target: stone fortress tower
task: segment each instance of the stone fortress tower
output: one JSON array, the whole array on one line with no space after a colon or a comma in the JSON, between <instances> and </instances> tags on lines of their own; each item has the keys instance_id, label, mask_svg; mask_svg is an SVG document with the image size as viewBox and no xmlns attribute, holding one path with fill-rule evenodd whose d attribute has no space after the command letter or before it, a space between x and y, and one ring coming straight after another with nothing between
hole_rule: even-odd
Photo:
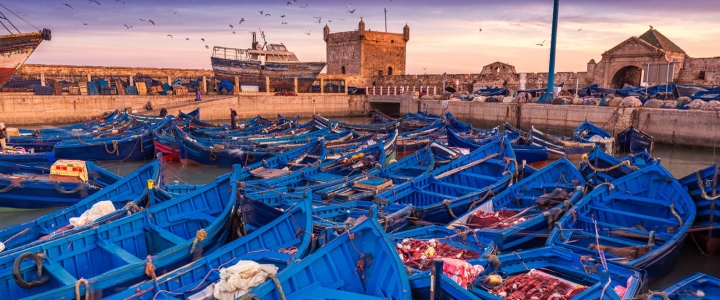
<instances>
[{"instance_id":1,"label":"stone fortress tower","mask_svg":"<svg viewBox=\"0 0 720 300\"><path fill-rule=\"evenodd\" d=\"M391 33L367 30L362 18L358 25L358 29L354 31L330 33L330 28L326 25L323 30L323 38L326 43L327 67L327 74L338 74L359 75L365 77L393 75L404 75L406 67L406 46L410 36L410 30L408 24L404 26L403 33Z\"/></svg>"}]
</instances>

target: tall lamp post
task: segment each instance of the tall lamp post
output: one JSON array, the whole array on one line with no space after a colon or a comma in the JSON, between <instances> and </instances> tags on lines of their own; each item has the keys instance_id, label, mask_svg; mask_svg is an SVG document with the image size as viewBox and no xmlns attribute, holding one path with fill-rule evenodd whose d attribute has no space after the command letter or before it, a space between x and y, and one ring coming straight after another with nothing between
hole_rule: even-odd
<instances>
[{"instance_id":1,"label":"tall lamp post","mask_svg":"<svg viewBox=\"0 0 720 300\"><path fill-rule=\"evenodd\" d=\"M557 34L558 20L559 0L554 0L553 16L552 27L551 46L550 51L549 70L548 77L547 92L540 100L544 103L551 103L554 90L554 82L555 64L556 48Z\"/></svg>"}]
</instances>

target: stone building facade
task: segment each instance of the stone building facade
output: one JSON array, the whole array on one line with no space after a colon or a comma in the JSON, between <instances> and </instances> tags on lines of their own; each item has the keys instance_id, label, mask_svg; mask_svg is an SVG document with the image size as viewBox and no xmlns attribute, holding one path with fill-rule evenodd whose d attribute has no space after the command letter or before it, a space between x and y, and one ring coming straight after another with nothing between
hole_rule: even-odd
<instances>
[{"instance_id":1,"label":"stone building facade","mask_svg":"<svg viewBox=\"0 0 720 300\"><path fill-rule=\"evenodd\" d=\"M647 80L649 85L663 84L666 78L673 82L682 84L708 86L720 84L720 57L704 58L692 58L678 46L655 29L651 29L640 35L629 38L603 53L599 62L591 58L585 72L558 72L555 76L555 83L565 82L565 88L573 88L577 85L581 87L595 83L607 88L620 88L626 84L637 86L643 82L643 76L651 65L657 66L670 64L673 72L665 76L660 76L653 80ZM496 87L505 86L511 90L544 88L547 84L547 73L518 73L513 65L500 62L494 62L483 67L479 74L448 74L446 85L460 91L469 91L482 87ZM375 75L357 84L371 86L406 86L410 88L424 86L442 87L442 76L438 74L428 74L424 75L407 75L383 76Z\"/></svg>"},{"instance_id":2,"label":"stone building facade","mask_svg":"<svg viewBox=\"0 0 720 300\"><path fill-rule=\"evenodd\" d=\"M326 25L323 31L323 38L326 42L327 74L339 74L360 75L367 78L374 76L385 76L404 75L406 66L406 45L410 38L409 26L405 26L402 33L390 33L366 30L364 21L361 20L358 25L358 30L347 32L330 33L330 28Z\"/></svg>"}]
</instances>

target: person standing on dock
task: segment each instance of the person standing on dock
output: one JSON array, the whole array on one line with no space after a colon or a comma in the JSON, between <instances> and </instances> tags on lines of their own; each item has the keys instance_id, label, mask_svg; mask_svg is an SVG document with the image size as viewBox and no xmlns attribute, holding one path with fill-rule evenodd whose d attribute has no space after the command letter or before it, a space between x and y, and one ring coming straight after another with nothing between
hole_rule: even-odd
<instances>
[{"instance_id":1,"label":"person standing on dock","mask_svg":"<svg viewBox=\"0 0 720 300\"><path fill-rule=\"evenodd\" d=\"M3 153L6 148L6 139L8 139L7 129L6 128L4 123L2 122L0 122L0 145L1 149L0 149Z\"/></svg>"},{"instance_id":2,"label":"person standing on dock","mask_svg":"<svg viewBox=\"0 0 720 300\"><path fill-rule=\"evenodd\" d=\"M201 97L201 92L199 88L196 91L196 101L200 101L202 100Z\"/></svg>"},{"instance_id":3,"label":"person standing on dock","mask_svg":"<svg viewBox=\"0 0 720 300\"><path fill-rule=\"evenodd\" d=\"M233 129L237 129L237 125L236 121L237 113L233 108L230 108L230 116L231 128Z\"/></svg>"}]
</instances>

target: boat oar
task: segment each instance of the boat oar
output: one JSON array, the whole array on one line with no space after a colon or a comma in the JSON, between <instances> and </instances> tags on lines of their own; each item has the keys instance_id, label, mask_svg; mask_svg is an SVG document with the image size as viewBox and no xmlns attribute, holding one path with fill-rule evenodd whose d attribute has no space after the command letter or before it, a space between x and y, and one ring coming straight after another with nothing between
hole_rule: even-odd
<instances>
[{"instance_id":1,"label":"boat oar","mask_svg":"<svg viewBox=\"0 0 720 300\"><path fill-rule=\"evenodd\" d=\"M448 176L455 174L461 171L465 170L474 166L485 162L491 159L500 155L500 153L494 153L482 159L468 164L451 170L447 171L436 176L434 176L434 179L441 179Z\"/></svg>"}]
</instances>

